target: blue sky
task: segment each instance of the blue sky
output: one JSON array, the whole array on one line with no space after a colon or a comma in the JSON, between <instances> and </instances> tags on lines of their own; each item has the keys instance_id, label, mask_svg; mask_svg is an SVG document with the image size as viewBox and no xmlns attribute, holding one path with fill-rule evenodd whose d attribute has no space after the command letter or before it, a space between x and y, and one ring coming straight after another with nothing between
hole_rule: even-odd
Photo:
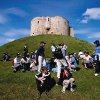
<instances>
[{"instance_id":1,"label":"blue sky","mask_svg":"<svg viewBox=\"0 0 100 100\"><path fill-rule=\"evenodd\" d=\"M69 20L70 24L70 26L74 28L75 36L76 37L87 41L91 43L96 40L100 40L100 0L0 0L0 45L13 41L20 38L25 37L30 35L30 23L32 19L33 18L39 16L62 16L68 20Z\"/></svg>"}]
</instances>

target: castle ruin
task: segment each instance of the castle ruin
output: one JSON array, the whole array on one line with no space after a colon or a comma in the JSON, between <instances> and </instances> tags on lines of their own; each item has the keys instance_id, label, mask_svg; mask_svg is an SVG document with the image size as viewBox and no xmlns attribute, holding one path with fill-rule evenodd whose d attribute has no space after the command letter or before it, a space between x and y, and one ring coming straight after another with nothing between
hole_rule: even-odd
<instances>
[{"instance_id":1,"label":"castle ruin","mask_svg":"<svg viewBox=\"0 0 100 100\"><path fill-rule=\"evenodd\" d=\"M64 18L60 16L48 17L50 16L46 17L37 17L32 19L31 24L31 34L29 35L34 36L42 34L52 34L63 35L70 36L74 37L74 32L73 27L72 29L69 25L69 21Z\"/></svg>"}]
</instances>

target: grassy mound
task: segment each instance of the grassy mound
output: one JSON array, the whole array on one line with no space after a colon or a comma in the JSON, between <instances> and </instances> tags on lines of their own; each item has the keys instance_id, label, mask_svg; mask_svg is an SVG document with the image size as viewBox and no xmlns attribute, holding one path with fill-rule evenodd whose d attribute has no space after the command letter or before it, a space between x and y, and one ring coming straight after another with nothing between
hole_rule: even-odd
<instances>
[{"instance_id":1,"label":"grassy mound","mask_svg":"<svg viewBox=\"0 0 100 100\"><path fill-rule=\"evenodd\" d=\"M11 63L12 62L7 62L5 63L0 61L0 100L36 100L37 94L36 84L34 76L37 72L37 71L32 72L26 71L25 73L18 71L20 72L14 73L12 72ZM80 70L77 72L73 73L74 78L75 76L76 81L76 85L75 92L71 93L70 91L66 91L66 93L65 94L61 93L62 86L54 86L49 93L49 96L47 97L44 92L41 97L40 100L100 100L100 76L96 77L92 74L94 74L94 70L93 69L89 69L87 70L82 67L80 62L79 68L80 66ZM16 54L18 52L22 53L23 47L25 43L28 44L29 50L29 52L34 51L37 49L40 42L40 41L44 41L47 43L45 48L46 52L45 50L46 57L50 57L51 55L50 47L51 45L52 40L56 45L62 42L64 42L68 47L67 52L78 52L79 49L87 51L92 52L94 48L93 45L81 40L70 37L61 36L53 35L39 35L41 36L29 37L25 38L14 41L10 43L4 45L0 47L0 54L4 52L6 52L10 53L13 58ZM56 75L56 73L51 72L51 76L54 77L55 80L57 80Z\"/></svg>"},{"instance_id":2,"label":"grassy mound","mask_svg":"<svg viewBox=\"0 0 100 100\"><path fill-rule=\"evenodd\" d=\"M78 52L81 48L81 50L86 51L93 52L94 46L91 44L82 40L80 40L76 38L66 36L60 35L38 35L40 36L36 36L32 37L32 36L20 39L14 41L4 45L0 47L0 56L1 58L1 54L4 52L8 52L11 56L12 57L14 57L18 51L19 52L22 54L23 48L24 45L27 44L29 49L29 52L37 50L37 49L39 45L40 41L45 41L46 43L45 49L45 53L46 57L51 57L51 52L50 47L52 42L56 44L57 45L63 42L68 46L67 52Z\"/></svg>"}]
</instances>

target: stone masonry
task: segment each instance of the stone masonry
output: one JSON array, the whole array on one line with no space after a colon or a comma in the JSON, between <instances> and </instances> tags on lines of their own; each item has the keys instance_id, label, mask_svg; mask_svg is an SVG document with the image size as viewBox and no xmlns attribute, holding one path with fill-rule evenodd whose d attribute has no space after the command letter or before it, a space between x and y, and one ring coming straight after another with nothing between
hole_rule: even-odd
<instances>
[{"instance_id":1,"label":"stone masonry","mask_svg":"<svg viewBox=\"0 0 100 100\"><path fill-rule=\"evenodd\" d=\"M31 24L31 34L29 35L34 36L42 34L52 34L63 35L70 36L74 37L74 32L73 27L72 29L69 25L69 21L68 21L64 18L60 16L56 16L52 17L46 16L48 17L37 17L32 19Z\"/></svg>"}]
</instances>

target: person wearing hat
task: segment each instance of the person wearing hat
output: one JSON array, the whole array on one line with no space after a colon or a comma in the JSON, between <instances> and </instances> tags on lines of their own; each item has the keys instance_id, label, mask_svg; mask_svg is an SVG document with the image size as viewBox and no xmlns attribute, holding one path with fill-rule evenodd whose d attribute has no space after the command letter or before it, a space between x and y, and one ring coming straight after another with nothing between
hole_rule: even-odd
<instances>
[{"instance_id":1,"label":"person wearing hat","mask_svg":"<svg viewBox=\"0 0 100 100\"><path fill-rule=\"evenodd\" d=\"M40 45L37 51L36 56L36 60L38 64L38 72L42 71L41 70L41 67L46 65L45 57L44 52L45 51L44 47L46 43L42 41L41 40Z\"/></svg>"},{"instance_id":2,"label":"person wearing hat","mask_svg":"<svg viewBox=\"0 0 100 100\"><path fill-rule=\"evenodd\" d=\"M20 53L17 53L17 54L13 61L13 71L15 72L21 69L20 58Z\"/></svg>"},{"instance_id":3,"label":"person wearing hat","mask_svg":"<svg viewBox=\"0 0 100 100\"><path fill-rule=\"evenodd\" d=\"M50 75L50 71L49 73L47 67L43 66L41 69L41 71L37 74L35 75L37 87L38 93L38 99L40 97L43 91L45 91L46 95L48 96L49 89L51 76Z\"/></svg>"},{"instance_id":4,"label":"person wearing hat","mask_svg":"<svg viewBox=\"0 0 100 100\"><path fill-rule=\"evenodd\" d=\"M95 68L95 74L93 75L98 76L100 72L100 44L99 40L96 40L94 43L96 47L95 46L94 56Z\"/></svg>"}]
</instances>

